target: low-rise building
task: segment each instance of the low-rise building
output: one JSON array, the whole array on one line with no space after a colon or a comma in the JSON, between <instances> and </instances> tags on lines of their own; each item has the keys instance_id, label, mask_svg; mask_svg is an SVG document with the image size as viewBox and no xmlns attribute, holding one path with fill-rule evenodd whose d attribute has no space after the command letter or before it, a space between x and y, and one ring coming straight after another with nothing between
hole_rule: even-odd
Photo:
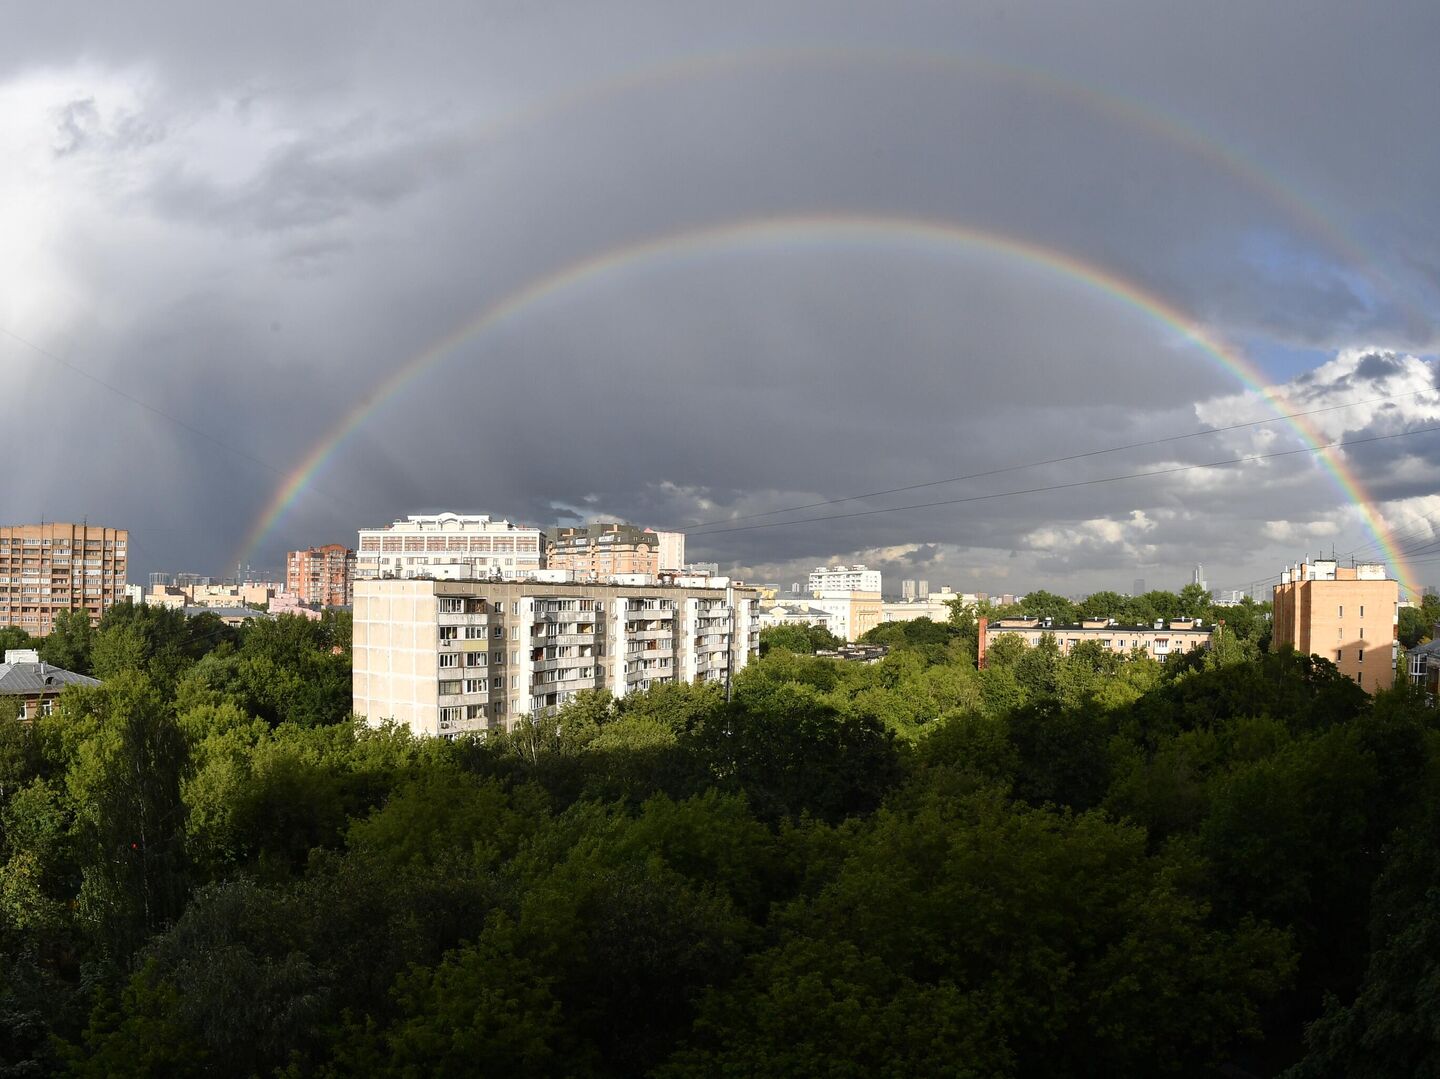
<instances>
[{"instance_id":1,"label":"low-rise building","mask_svg":"<svg viewBox=\"0 0 1440 1079\"><path fill-rule=\"evenodd\" d=\"M1412 684L1423 689L1433 702L1440 694L1440 623L1434 627L1432 640L1420 643L1404 652L1403 659L1406 674Z\"/></svg>"},{"instance_id":2,"label":"low-rise building","mask_svg":"<svg viewBox=\"0 0 1440 1079\"><path fill-rule=\"evenodd\" d=\"M1183 619L1159 621L1146 625L1124 625L1109 619L1095 619L1069 624L1058 624L1049 619L1021 618L990 620L982 618L980 622L980 664L984 666L987 654L1001 636L1008 634L1016 635L1029 647L1038 646L1045 635L1052 636L1062 655L1066 655L1081 642L1093 641L1110 652L1127 654L1139 649L1158 660L1174 653L1208 647L1214 629L1197 620Z\"/></svg>"},{"instance_id":3,"label":"low-rise building","mask_svg":"<svg viewBox=\"0 0 1440 1079\"><path fill-rule=\"evenodd\" d=\"M800 625L817 627L835 633L829 612L810 605L808 599L803 601L778 603L774 602L761 602L759 620L762 629L777 626Z\"/></svg>"},{"instance_id":4,"label":"low-rise building","mask_svg":"<svg viewBox=\"0 0 1440 1079\"><path fill-rule=\"evenodd\" d=\"M37 649L13 649L5 651L4 662L0 664L0 720L15 718L31 720L41 715L50 715L55 700L66 687L73 685L99 686L99 680L47 664L40 660Z\"/></svg>"},{"instance_id":5,"label":"low-rise building","mask_svg":"<svg viewBox=\"0 0 1440 1079\"><path fill-rule=\"evenodd\" d=\"M353 635L353 707L372 724L397 721L418 734L444 736L511 728L524 717L553 711L584 689L606 689L617 696L666 682L726 682L758 651L759 623L756 592L721 577L683 586L637 582L612 584L412 578L358 580L355 585Z\"/></svg>"}]
</instances>

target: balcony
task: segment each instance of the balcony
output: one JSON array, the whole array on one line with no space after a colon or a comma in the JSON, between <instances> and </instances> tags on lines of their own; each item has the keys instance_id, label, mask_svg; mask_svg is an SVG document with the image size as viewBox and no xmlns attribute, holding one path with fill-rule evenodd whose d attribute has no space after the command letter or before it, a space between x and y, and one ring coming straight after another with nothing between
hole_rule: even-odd
<instances>
[{"instance_id":1,"label":"balcony","mask_svg":"<svg viewBox=\"0 0 1440 1079\"><path fill-rule=\"evenodd\" d=\"M488 624L490 615L485 613L442 613L438 614L438 624L442 625L465 626L483 626Z\"/></svg>"},{"instance_id":2,"label":"balcony","mask_svg":"<svg viewBox=\"0 0 1440 1079\"><path fill-rule=\"evenodd\" d=\"M677 611L672 608L640 608L638 609L627 609L625 613L625 620L673 620Z\"/></svg>"}]
</instances>

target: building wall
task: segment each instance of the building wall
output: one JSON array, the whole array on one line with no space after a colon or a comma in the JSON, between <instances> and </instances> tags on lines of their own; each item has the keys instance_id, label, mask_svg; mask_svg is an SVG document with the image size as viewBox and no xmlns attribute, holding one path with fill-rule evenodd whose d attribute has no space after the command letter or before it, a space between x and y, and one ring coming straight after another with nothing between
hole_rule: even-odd
<instances>
[{"instance_id":1,"label":"building wall","mask_svg":"<svg viewBox=\"0 0 1440 1079\"><path fill-rule=\"evenodd\" d=\"M1383 566L1341 567L1326 559L1289 568L1274 589L1272 640L1276 646L1287 645L1304 654L1316 655L1335 663L1340 672L1371 693L1394 684L1399 595L1398 582L1375 574L1383 574Z\"/></svg>"},{"instance_id":2,"label":"building wall","mask_svg":"<svg viewBox=\"0 0 1440 1079\"><path fill-rule=\"evenodd\" d=\"M38 525L0 526L0 625L17 625L35 636L49 635L57 612L85 610L93 624L97 624L104 611L125 597L129 531L67 522Z\"/></svg>"},{"instance_id":3,"label":"building wall","mask_svg":"<svg viewBox=\"0 0 1440 1079\"><path fill-rule=\"evenodd\" d=\"M436 574L437 567L449 567L468 577L501 576L514 579L541 568L545 557L542 530L493 520L489 516L446 513L433 515L415 515L380 528L360 529L354 578L401 577Z\"/></svg>"},{"instance_id":4,"label":"building wall","mask_svg":"<svg viewBox=\"0 0 1440 1079\"><path fill-rule=\"evenodd\" d=\"M356 559L355 551L340 544L331 544L288 553L287 560L286 590L297 595L300 602L322 607L349 605L352 598Z\"/></svg>"},{"instance_id":5,"label":"building wall","mask_svg":"<svg viewBox=\"0 0 1440 1079\"><path fill-rule=\"evenodd\" d=\"M811 593L848 591L869 592L882 592L882 581L880 572L876 570L868 570L863 564L850 567L830 567L820 566L810 573L808 580L808 588Z\"/></svg>"},{"instance_id":6,"label":"building wall","mask_svg":"<svg viewBox=\"0 0 1440 1079\"><path fill-rule=\"evenodd\" d=\"M884 607L879 591L837 590L825 590L805 601L811 606L826 612L829 617L829 630L845 640L851 643L882 622Z\"/></svg>"},{"instance_id":7,"label":"building wall","mask_svg":"<svg viewBox=\"0 0 1440 1079\"><path fill-rule=\"evenodd\" d=\"M1195 627L1187 621L1179 620L1163 627L1113 625L1094 623L1090 624L1046 626L1038 620L1005 619L984 625L985 649L987 653L999 637L1008 634L1018 635L1030 648L1038 645L1043 635L1050 634L1054 639L1062 655L1067 655L1081 641L1095 641L1112 652L1126 654L1138 647L1157 659L1162 659L1170 654L1208 646L1213 632L1212 627Z\"/></svg>"},{"instance_id":8,"label":"building wall","mask_svg":"<svg viewBox=\"0 0 1440 1079\"><path fill-rule=\"evenodd\" d=\"M460 580L368 579L356 581L354 597L353 709L374 724L394 719L420 734L451 736L461 733L509 728L528 714L555 710L582 689L605 688L618 696L659 683L678 681L724 681L758 649L758 611L755 590L728 585L712 588Z\"/></svg>"},{"instance_id":9,"label":"building wall","mask_svg":"<svg viewBox=\"0 0 1440 1079\"><path fill-rule=\"evenodd\" d=\"M658 541L659 571L680 571L686 567L686 536L683 532L663 531L655 531Z\"/></svg>"}]
</instances>

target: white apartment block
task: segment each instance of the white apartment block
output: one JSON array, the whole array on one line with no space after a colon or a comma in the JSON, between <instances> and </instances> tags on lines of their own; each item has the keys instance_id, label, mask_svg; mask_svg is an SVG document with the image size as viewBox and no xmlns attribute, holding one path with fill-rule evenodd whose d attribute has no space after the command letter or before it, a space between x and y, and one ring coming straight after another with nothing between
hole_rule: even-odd
<instances>
[{"instance_id":1,"label":"white apartment block","mask_svg":"<svg viewBox=\"0 0 1440 1079\"><path fill-rule=\"evenodd\" d=\"M847 568L842 566L831 567L819 566L808 575L808 590L813 594L818 595L825 592L855 592L878 593L882 592L880 571L869 570L863 565L856 565Z\"/></svg>"},{"instance_id":2,"label":"white apartment block","mask_svg":"<svg viewBox=\"0 0 1440 1079\"><path fill-rule=\"evenodd\" d=\"M581 690L603 688L618 696L667 682L725 682L759 650L758 592L715 577L706 586L591 584L445 579L364 579L354 583L353 710L374 725L391 720L408 725L415 734L449 737L464 733L509 729L526 716L554 711Z\"/></svg>"},{"instance_id":3,"label":"white apartment block","mask_svg":"<svg viewBox=\"0 0 1440 1079\"><path fill-rule=\"evenodd\" d=\"M532 574L543 566L544 541L541 529L492 520L488 515L445 513L430 515L413 515L384 527L360 529L355 572L356 579L455 576L469 578L499 577L516 578Z\"/></svg>"}]
</instances>

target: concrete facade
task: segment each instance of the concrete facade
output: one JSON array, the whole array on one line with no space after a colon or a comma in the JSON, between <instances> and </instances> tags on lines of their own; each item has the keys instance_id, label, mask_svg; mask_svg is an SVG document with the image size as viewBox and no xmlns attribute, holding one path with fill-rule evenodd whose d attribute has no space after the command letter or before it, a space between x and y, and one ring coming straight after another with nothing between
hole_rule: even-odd
<instances>
[{"instance_id":1,"label":"concrete facade","mask_svg":"<svg viewBox=\"0 0 1440 1079\"><path fill-rule=\"evenodd\" d=\"M605 688L617 696L665 682L725 681L758 651L758 599L755 591L716 577L706 588L651 584L622 585L434 579L364 579L356 582L354 593L353 708L373 724L391 720L408 725L417 734L444 736L511 728L525 716L554 711L581 690Z\"/></svg>"},{"instance_id":2,"label":"concrete facade","mask_svg":"<svg viewBox=\"0 0 1440 1079\"><path fill-rule=\"evenodd\" d=\"M845 641L854 642L871 629L881 624L883 617L883 602L879 591L826 590L804 601L809 606L827 612L830 631Z\"/></svg>"},{"instance_id":3,"label":"concrete facade","mask_svg":"<svg viewBox=\"0 0 1440 1079\"><path fill-rule=\"evenodd\" d=\"M1382 564L1368 563L1345 567L1330 559L1301 562L1285 569L1273 595L1272 646L1287 645L1304 654L1315 655L1334 662L1341 672L1371 693L1394 685L1398 629L1399 587Z\"/></svg>"},{"instance_id":4,"label":"concrete facade","mask_svg":"<svg viewBox=\"0 0 1440 1079\"><path fill-rule=\"evenodd\" d=\"M849 567L839 566L833 567L819 566L809 574L807 587L810 592L817 594L821 592L869 592L880 593L882 589L881 573L877 570L868 570L863 564Z\"/></svg>"},{"instance_id":5,"label":"concrete facade","mask_svg":"<svg viewBox=\"0 0 1440 1079\"><path fill-rule=\"evenodd\" d=\"M18 626L36 637L50 634L55 615L62 611L86 611L95 626L106 609L125 598L129 531L85 524L51 523L36 525L0 526L0 625Z\"/></svg>"}]
</instances>

